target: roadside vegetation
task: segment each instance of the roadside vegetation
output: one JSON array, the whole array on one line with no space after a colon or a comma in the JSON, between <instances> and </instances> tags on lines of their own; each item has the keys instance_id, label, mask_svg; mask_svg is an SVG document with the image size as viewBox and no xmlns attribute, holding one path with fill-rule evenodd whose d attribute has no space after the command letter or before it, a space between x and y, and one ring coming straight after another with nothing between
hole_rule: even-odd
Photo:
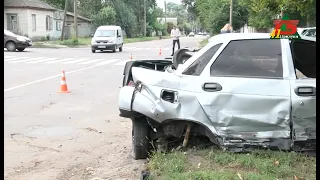
<instances>
[{"instance_id":1,"label":"roadside vegetation","mask_svg":"<svg viewBox=\"0 0 320 180\"><path fill-rule=\"evenodd\" d=\"M61 40L48 41L44 41L34 42L34 46L39 47L51 47L56 45L60 45L72 47L81 46L87 46L91 44L91 38L79 38L77 39L69 39L61 41ZM138 42L150 41L155 40L159 40L159 38L158 36L154 36L152 37L146 37L128 38L124 38L124 44ZM171 38L169 36L162 36L162 40L163 39Z\"/></svg>"},{"instance_id":2,"label":"roadside vegetation","mask_svg":"<svg viewBox=\"0 0 320 180\"><path fill-rule=\"evenodd\" d=\"M191 149L186 152L180 151L176 151L166 154L159 152L153 153L147 165L147 167L150 172L149 180L208 180L206 179L215 180L312 180L316 179L316 158L293 152L285 152L266 150L257 150L247 154L245 153L240 154L238 153L223 152L215 149L207 149L197 150Z\"/></svg>"},{"instance_id":3,"label":"roadside vegetation","mask_svg":"<svg viewBox=\"0 0 320 180\"><path fill-rule=\"evenodd\" d=\"M209 38L207 38L199 42L199 44L200 48L201 48L208 44L208 42Z\"/></svg>"}]
</instances>

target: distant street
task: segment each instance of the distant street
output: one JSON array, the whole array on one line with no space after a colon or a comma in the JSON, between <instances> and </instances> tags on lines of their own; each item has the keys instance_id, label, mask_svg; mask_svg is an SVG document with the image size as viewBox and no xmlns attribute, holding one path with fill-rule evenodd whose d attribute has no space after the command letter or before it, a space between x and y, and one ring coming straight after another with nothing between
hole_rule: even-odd
<instances>
[{"instance_id":1,"label":"distant street","mask_svg":"<svg viewBox=\"0 0 320 180\"><path fill-rule=\"evenodd\" d=\"M90 47L84 48L28 48L23 52L8 52L4 49L4 109L4 162L5 180L37 179L41 180L72 179L76 180L97 178L112 179L138 179L144 161L135 161L131 156L131 123L129 119L120 118L117 104L119 87L121 86L123 69L125 64L132 54L133 60L140 59L162 59L169 56L172 50L172 39L125 44L122 52L101 52L91 53ZM197 35L196 37L181 37L181 48L185 47L196 48L199 42L206 37ZM68 94L58 94L62 70L65 70L68 89L72 92ZM162 51L161 57L159 53L160 47Z\"/></svg>"}]
</instances>

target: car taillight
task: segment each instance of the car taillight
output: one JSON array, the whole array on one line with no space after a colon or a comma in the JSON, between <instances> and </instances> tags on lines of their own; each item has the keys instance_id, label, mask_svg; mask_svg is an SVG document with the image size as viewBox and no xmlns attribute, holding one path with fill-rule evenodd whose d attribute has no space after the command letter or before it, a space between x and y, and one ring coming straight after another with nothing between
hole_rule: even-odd
<instances>
[{"instance_id":1,"label":"car taillight","mask_svg":"<svg viewBox=\"0 0 320 180\"><path fill-rule=\"evenodd\" d=\"M133 81L129 81L128 86L135 86L134 82Z\"/></svg>"}]
</instances>

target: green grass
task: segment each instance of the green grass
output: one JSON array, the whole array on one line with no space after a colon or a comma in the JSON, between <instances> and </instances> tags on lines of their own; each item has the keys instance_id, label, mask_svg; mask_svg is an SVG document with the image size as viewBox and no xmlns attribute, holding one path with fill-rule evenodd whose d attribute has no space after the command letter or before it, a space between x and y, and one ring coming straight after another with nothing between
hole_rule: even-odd
<instances>
[{"instance_id":1,"label":"green grass","mask_svg":"<svg viewBox=\"0 0 320 180\"><path fill-rule=\"evenodd\" d=\"M300 180L312 180L316 179L316 159L312 157L307 157L301 154L290 152L256 150L249 154L240 154L218 151L220 150L197 150L199 151L189 152L186 154L183 152L177 151L167 154L156 152L152 155L148 164L147 163L147 168L151 171L151 175L149 179L154 180L205 180L241 180L241 178L244 180L292 180L296 177Z\"/></svg>"},{"instance_id":2,"label":"green grass","mask_svg":"<svg viewBox=\"0 0 320 180\"><path fill-rule=\"evenodd\" d=\"M200 44L200 48L201 48L208 44L208 42L209 38L207 38L203 40L198 44Z\"/></svg>"},{"instance_id":3,"label":"green grass","mask_svg":"<svg viewBox=\"0 0 320 180\"><path fill-rule=\"evenodd\" d=\"M81 46L90 45L91 43L91 38L78 38L78 40L74 39L69 39L61 41L62 40L49 41L45 42L47 43L55 45L55 44L69 46ZM155 37L148 37L130 38L124 38L124 44L138 42L148 41L155 40L159 40L159 37L157 36L153 36ZM165 36L161 38L164 39L170 38L167 36Z\"/></svg>"}]
</instances>

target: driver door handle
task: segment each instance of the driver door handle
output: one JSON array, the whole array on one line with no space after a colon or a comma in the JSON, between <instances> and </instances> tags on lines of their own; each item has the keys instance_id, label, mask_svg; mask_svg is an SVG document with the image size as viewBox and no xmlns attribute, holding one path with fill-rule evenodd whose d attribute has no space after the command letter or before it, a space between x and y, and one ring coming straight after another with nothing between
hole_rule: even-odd
<instances>
[{"instance_id":1,"label":"driver door handle","mask_svg":"<svg viewBox=\"0 0 320 180\"><path fill-rule=\"evenodd\" d=\"M218 83L204 83L202 87L203 90L209 92L213 92L220 91L222 90L222 86Z\"/></svg>"},{"instance_id":2,"label":"driver door handle","mask_svg":"<svg viewBox=\"0 0 320 180\"><path fill-rule=\"evenodd\" d=\"M301 96L316 96L316 88L311 86L302 86L295 88L295 90L294 90L296 94L296 95Z\"/></svg>"}]
</instances>

